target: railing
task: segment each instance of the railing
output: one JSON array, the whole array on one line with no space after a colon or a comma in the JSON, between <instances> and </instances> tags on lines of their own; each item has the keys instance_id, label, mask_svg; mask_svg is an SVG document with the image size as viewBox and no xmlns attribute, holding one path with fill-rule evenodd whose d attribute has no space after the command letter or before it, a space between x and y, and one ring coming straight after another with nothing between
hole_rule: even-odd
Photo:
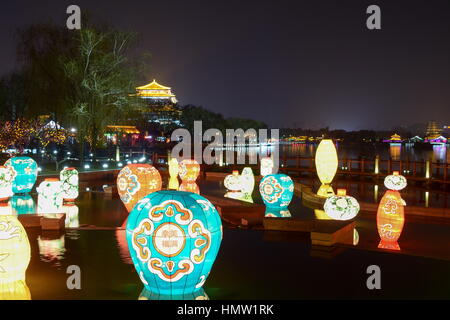
<instances>
[{"instance_id":1,"label":"railing","mask_svg":"<svg viewBox=\"0 0 450 320\"><path fill-rule=\"evenodd\" d=\"M367 176L380 177L390 174L394 171L398 171L410 180L443 183L450 183L449 174L450 167L449 163L437 161L433 162L429 160L425 161L396 160L392 159L382 159L376 157L373 159L339 159L338 164L338 170L337 174L341 175L360 176ZM315 165L315 159L312 157L299 157L301 156L289 157L283 154L280 159L279 168L280 172L286 172L290 174L299 174L311 172L316 172ZM168 156L154 153L151 158L153 163L157 166L166 166ZM229 165L227 171L233 170L239 166L234 165ZM206 169L208 169L208 165L205 165Z\"/></svg>"}]
</instances>

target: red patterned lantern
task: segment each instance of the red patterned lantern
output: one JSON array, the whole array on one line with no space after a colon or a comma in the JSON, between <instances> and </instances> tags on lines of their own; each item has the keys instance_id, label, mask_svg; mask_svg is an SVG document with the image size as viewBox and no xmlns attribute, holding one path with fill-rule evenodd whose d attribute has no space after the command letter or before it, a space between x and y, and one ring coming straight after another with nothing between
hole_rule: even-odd
<instances>
[{"instance_id":1,"label":"red patterned lantern","mask_svg":"<svg viewBox=\"0 0 450 320\"><path fill-rule=\"evenodd\" d=\"M162 180L160 174L156 168L148 164L129 164L122 169L119 173L117 180L118 193L128 212L130 212L139 200L151 193L161 190L162 186Z\"/></svg>"},{"instance_id":2,"label":"red patterned lantern","mask_svg":"<svg viewBox=\"0 0 450 320\"><path fill-rule=\"evenodd\" d=\"M398 191L388 190L383 197L380 202L377 213L377 226L381 241L378 247L383 249L400 250L400 248L397 242L402 232L404 224L404 207L400 193Z\"/></svg>"}]
</instances>

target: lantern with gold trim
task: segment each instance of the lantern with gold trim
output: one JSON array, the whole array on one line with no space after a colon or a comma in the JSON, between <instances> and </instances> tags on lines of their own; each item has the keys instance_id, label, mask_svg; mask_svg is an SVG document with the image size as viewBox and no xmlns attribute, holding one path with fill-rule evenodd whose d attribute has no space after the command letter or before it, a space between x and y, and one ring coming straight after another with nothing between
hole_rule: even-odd
<instances>
[{"instance_id":1,"label":"lantern with gold trim","mask_svg":"<svg viewBox=\"0 0 450 320\"><path fill-rule=\"evenodd\" d=\"M282 174L270 174L262 178L259 186L259 190L262 198L266 206L272 208L286 208L292 200L294 192L294 184L292 180L288 175Z\"/></svg>"},{"instance_id":2,"label":"lantern with gold trim","mask_svg":"<svg viewBox=\"0 0 450 320\"><path fill-rule=\"evenodd\" d=\"M157 169L148 164L129 164L120 171L117 178L117 183L118 193L128 212L130 212L139 200L151 193L161 190L162 184L161 176Z\"/></svg>"},{"instance_id":3,"label":"lantern with gold trim","mask_svg":"<svg viewBox=\"0 0 450 320\"><path fill-rule=\"evenodd\" d=\"M222 228L220 216L209 200L197 194L186 192L167 190L163 190L151 194L139 201L129 215L126 229L128 246L136 270L146 289L154 293L169 295L189 294L200 290L209 274L219 249L222 237Z\"/></svg>"}]
</instances>

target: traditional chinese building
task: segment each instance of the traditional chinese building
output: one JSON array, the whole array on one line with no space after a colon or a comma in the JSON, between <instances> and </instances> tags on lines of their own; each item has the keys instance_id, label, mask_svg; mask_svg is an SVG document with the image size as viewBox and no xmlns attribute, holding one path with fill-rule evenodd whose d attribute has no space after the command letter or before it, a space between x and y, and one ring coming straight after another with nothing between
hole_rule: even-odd
<instances>
[{"instance_id":1,"label":"traditional chinese building","mask_svg":"<svg viewBox=\"0 0 450 320\"><path fill-rule=\"evenodd\" d=\"M143 111L145 113L146 117L149 122L156 122L162 125L174 124L179 125L180 121L181 111L177 105L177 100L175 94L173 94L171 88L161 85L154 80L150 83L136 88L137 93L136 95L145 101L145 105Z\"/></svg>"},{"instance_id":2,"label":"traditional chinese building","mask_svg":"<svg viewBox=\"0 0 450 320\"><path fill-rule=\"evenodd\" d=\"M437 124L436 121L429 121L428 125L427 126L426 135L425 139L427 140L431 140L436 139L441 136L442 130Z\"/></svg>"}]
</instances>

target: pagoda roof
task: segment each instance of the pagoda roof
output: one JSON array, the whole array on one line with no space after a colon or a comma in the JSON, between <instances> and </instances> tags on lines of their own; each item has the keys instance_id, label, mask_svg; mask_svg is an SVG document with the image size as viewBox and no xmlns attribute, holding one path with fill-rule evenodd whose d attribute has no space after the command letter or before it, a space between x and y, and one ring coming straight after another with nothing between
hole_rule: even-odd
<instances>
[{"instance_id":1,"label":"pagoda roof","mask_svg":"<svg viewBox=\"0 0 450 320\"><path fill-rule=\"evenodd\" d=\"M146 85L135 88L138 90L169 90L172 88L164 86L156 82L155 78L152 82Z\"/></svg>"}]
</instances>

